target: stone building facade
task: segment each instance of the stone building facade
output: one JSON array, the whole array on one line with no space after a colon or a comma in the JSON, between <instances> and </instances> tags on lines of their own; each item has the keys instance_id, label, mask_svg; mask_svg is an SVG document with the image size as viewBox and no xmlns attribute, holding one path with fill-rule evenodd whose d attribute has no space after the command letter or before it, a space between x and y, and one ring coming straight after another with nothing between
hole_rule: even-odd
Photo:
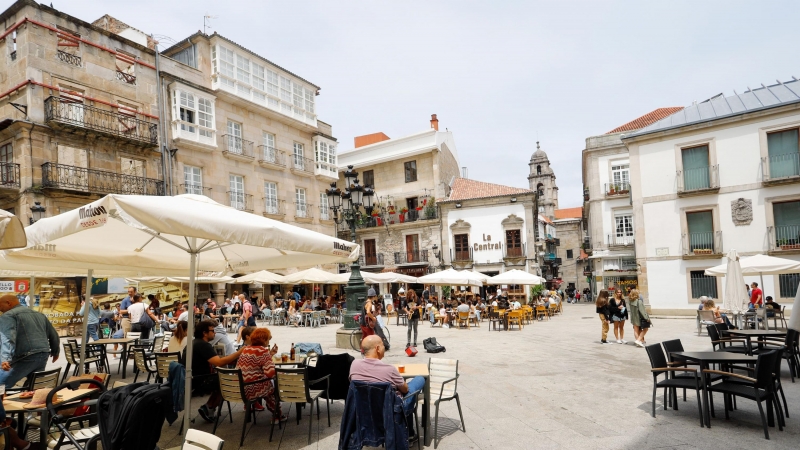
<instances>
[{"instance_id":1,"label":"stone building facade","mask_svg":"<svg viewBox=\"0 0 800 450\"><path fill-rule=\"evenodd\" d=\"M553 222L556 229L559 243L557 250L557 256L562 262L559 268L559 274L562 281L561 287L565 290L571 286L581 292L589 286L587 272L588 256L583 250L585 231L583 213L583 207L569 208L555 210L555 218Z\"/></svg>"},{"instance_id":2,"label":"stone building facade","mask_svg":"<svg viewBox=\"0 0 800 450\"><path fill-rule=\"evenodd\" d=\"M556 182L556 176L550 165L549 159L544 151L542 151L537 140L537 149L533 154L529 163L529 174L528 178L530 189L538 193L538 212L544 215L552 220L558 207L558 188Z\"/></svg>"}]
</instances>

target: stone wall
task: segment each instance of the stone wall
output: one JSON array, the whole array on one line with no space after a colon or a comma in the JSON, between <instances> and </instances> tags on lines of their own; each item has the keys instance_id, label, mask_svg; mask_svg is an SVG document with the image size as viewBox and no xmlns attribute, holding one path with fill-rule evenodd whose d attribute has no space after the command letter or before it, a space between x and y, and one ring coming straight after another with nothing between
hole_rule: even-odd
<instances>
[{"instance_id":1,"label":"stone wall","mask_svg":"<svg viewBox=\"0 0 800 450\"><path fill-rule=\"evenodd\" d=\"M583 269L586 265L585 261L577 261L583 241L583 235L580 224L581 219L566 220L561 220L555 221L556 235L561 243L557 248L557 257L562 259L562 264L559 268L559 274L564 283L561 287L566 288L570 283L574 283L577 289L580 291L589 286L587 278L583 273ZM572 258L567 258L566 250L572 250Z\"/></svg>"}]
</instances>

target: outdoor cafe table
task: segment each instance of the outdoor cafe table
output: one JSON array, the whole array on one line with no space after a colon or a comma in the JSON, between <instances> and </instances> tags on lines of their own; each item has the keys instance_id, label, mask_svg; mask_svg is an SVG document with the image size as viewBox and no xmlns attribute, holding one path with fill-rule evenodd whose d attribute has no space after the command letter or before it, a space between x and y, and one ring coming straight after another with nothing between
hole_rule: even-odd
<instances>
[{"instance_id":1,"label":"outdoor cafe table","mask_svg":"<svg viewBox=\"0 0 800 450\"><path fill-rule=\"evenodd\" d=\"M49 425L49 412L45 404L37 408L24 408L32 399L22 399L19 397L22 393L8 396L3 400L3 406L7 414L16 414L20 416L18 422L18 432L22 432L22 427L24 422L23 417L26 413L37 413L41 414L40 422L43 426L40 426L40 441L45 448L48 441ZM63 389L59 393L63 401L53 404L60 405L80 399L96 390L94 389L76 389L78 390Z\"/></svg>"},{"instance_id":2,"label":"outdoor cafe table","mask_svg":"<svg viewBox=\"0 0 800 450\"><path fill-rule=\"evenodd\" d=\"M715 352L711 351L705 352L672 352L671 355L675 358L688 361L697 362L700 367L700 375L703 395L702 396L703 417L705 425L710 429L710 414L708 394L706 387L706 378L705 373L701 371L709 368L710 364L755 364L757 360L756 356L746 355L739 353L720 351Z\"/></svg>"},{"instance_id":3,"label":"outdoor cafe table","mask_svg":"<svg viewBox=\"0 0 800 450\"><path fill-rule=\"evenodd\" d=\"M751 339L755 337L758 343L758 346L761 347L762 343L761 337L770 337L785 338L786 334L786 331L770 330L724 330L729 335L734 336L745 337L747 341L747 348L752 351Z\"/></svg>"},{"instance_id":4,"label":"outdoor cafe table","mask_svg":"<svg viewBox=\"0 0 800 450\"><path fill-rule=\"evenodd\" d=\"M126 379L126 373L128 358L128 345L134 343L137 339L129 338L107 338L90 342L90 345L121 344L123 348L122 359L122 379ZM108 369L110 374L110 368L106 368Z\"/></svg>"},{"instance_id":5,"label":"outdoor cafe table","mask_svg":"<svg viewBox=\"0 0 800 450\"><path fill-rule=\"evenodd\" d=\"M393 365L399 370L399 366L404 366L404 372L399 374L405 379L409 379L419 376L425 377L425 382L423 392L424 403L422 409L424 436L424 446L430 446L433 437L432 435L430 417L431 398L430 393L430 376L427 364L397 364Z\"/></svg>"},{"instance_id":6,"label":"outdoor cafe table","mask_svg":"<svg viewBox=\"0 0 800 450\"><path fill-rule=\"evenodd\" d=\"M232 318L233 319L238 319L240 315L236 314L225 314L221 317L223 317L223 326L227 329Z\"/></svg>"}]
</instances>

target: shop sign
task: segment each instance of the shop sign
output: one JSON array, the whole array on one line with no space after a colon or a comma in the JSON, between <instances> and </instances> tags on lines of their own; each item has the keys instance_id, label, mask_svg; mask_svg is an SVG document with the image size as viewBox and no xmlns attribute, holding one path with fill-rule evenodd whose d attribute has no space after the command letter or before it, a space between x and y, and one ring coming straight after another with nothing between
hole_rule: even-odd
<instances>
[{"instance_id":1,"label":"shop sign","mask_svg":"<svg viewBox=\"0 0 800 450\"><path fill-rule=\"evenodd\" d=\"M0 281L0 292L14 292L14 281Z\"/></svg>"},{"instance_id":2,"label":"shop sign","mask_svg":"<svg viewBox=\"0 0 800 450\"><path fill-rule=\"evenodd\" d=\"M484 244L480 244L476 243L472 246L474 251L499 250L503 249L502 248L502 242L491 242L491 236L484 233L482 237Z\"/></svg>"}]
</instances>

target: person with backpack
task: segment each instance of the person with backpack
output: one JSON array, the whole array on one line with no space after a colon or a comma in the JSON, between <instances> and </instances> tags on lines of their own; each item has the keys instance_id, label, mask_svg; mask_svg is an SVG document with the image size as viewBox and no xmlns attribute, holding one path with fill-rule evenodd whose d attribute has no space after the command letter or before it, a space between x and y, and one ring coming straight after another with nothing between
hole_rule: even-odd
<instances>
[{"instance_id":1,"label":"person with backpack","mask_svg":"<svg viewBox=\"0 0 800 450\"><path fill-rule=\"evenodd\" d=\"M133 303L128 308L131 324L131 332L141 332L140 339L149 339L150 331L154 326L157 319L148 307L143 303L141 294L136 293L133 297Z\"/></svg>"}]
</instances>

